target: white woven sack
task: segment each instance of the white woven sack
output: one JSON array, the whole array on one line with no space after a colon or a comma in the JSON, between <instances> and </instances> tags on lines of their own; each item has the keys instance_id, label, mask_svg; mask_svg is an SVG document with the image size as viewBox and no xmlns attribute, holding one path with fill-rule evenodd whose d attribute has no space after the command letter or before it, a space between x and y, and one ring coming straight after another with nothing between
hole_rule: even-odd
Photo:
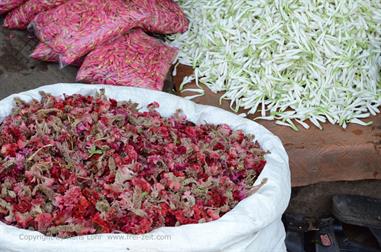
<instances>
[{"instance_id":1,"label":"white woven sack","mask_svg":"<svg viewBox=\"0 0 381 252\"><path fill-rule=\"evenodd\" d=\"M42 87L10 96L0 101L0 122L10 113L14 105L14 98L18 97L26 101L33 99L40 99L39 91L44 91L56 96L76 94L89 95L94 95L99 89L104 88L108 97L118 100L131 100L139 104L142 108L156 100L160 105L159 112L166 117L171 115L178 109L182 109L189 120L197 124L208 123L216 124L225 123L229 125L234 129L241 129L248 133L254 134L261 147L270 152L265 156L267 164L257 180L256 184L260 183L264 178L268 179L267 183L256 193L240 202L236 207L219 219L208 223L183 225L178 227L164 227L156 229L145 235L111 234L105 234L84 236L67 239L55 239L51 237L47 237L38 232L20 229L0 222L0 252L113 252L148 252L185 252L189 251L210 252L220 251L249 252L271 252L286 251L284 243L285 233L281 217L289 202L291 188L290 181L290 173L287 154L279 139L259 124L226 111L215 107L199 105L183 98L161 92L137 88L100 85L68 84L56 84Z\"/></svg>"}]
</instances>

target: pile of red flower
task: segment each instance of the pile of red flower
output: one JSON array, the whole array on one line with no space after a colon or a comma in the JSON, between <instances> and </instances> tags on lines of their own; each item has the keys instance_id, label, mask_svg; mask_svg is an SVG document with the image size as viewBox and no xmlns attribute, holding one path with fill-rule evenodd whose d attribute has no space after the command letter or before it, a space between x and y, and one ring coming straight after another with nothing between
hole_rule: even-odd
<instances>
[{"instance_id":1,"label":"pile of red flower","mask_svg":"<svg viewBox=\"0 0 381 252\"><path fill-rule=\"evenodd\" d=\"M95 97L75 95L56 98L48 94L42 94L42 100L27 103L17 99L15 111L0 124L0 220L4 223L42 232L47 235L63 237L98 233L119 232L142 234L159 227L206 222L217 219L230 210L241 200L253 193L253 184L265 165L264 153L250 135L246 135L241 131L233 131L228 125L194 125L179 111L169 118L164 118L155 110L160 104L152 103L145 112L139 112L136 104L129 102L119 102L107 98L102 92Z\"/></svg>"}]
</instances>

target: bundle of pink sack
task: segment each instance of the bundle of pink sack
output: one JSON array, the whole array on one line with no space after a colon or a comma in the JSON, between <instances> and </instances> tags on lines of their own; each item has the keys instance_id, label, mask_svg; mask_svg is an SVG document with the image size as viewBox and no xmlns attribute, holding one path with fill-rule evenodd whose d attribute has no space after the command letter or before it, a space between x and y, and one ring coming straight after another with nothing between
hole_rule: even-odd
<instances>
[{"instance_id":1,"label":"bundle of pink sack","mask_svg":"<svg viewBox=\"0 0 381 252\"><path fill-rule=\"evenodd\" d=\"M171 0L29 0L0 0L0 14L7 14L4 20L4 26L10 29L21 29L32 28L40 42L31 55L34 59L50 62L58 62L63 66L71 64L80 67L76 80L81 82L143 87L158 90L163 89L164 81L169 70L177 55L178 49L170 46L160 40L149 35L146 33L165 34L183 33L188 29L189 23L185 15L179 5Z\"/></svg>"}]
</instances>

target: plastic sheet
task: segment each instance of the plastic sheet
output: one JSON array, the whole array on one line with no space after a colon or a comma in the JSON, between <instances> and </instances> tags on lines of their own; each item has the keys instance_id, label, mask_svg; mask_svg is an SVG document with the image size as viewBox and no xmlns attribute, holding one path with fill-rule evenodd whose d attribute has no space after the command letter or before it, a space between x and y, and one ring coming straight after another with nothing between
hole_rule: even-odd
<instances>
[{"instance_id":1,"label":"plastic sheet","mask_svg":"<svg viewBox=\"0 0 381 252\"><path fill-rule=\"evenodd\" d=\"M37 60L48 62L59 62L59 55L55 52L48 46L45 44L41 42L42 43L39 43L30 56L34 59ZM84 58L80 58L76 60L70 65L79 66L82 64Z\"/></svg>"},{"instance_id":2,"label":"plastic sheet","mask_svg":"<svg viewBox=\"0 0 381 252\"><path fill-rule=\"evenodd\" d=\"M141 27L147 31L156 33L165 34L183 33L188 29L189 23L184 13L179 5L171 0L138 0L140 8L145 12L149 14L146 18L142 20Z\"/></svg>"},{"instance_id":3,"label":"plastic sheet","mask_svg":"<svg viewBox=\"0 0 381 252\"><path fill-rule=\"evenodd\" d=\"M27 0L0 0L0 14L2 14L7 12L15 8L25 2Z\"/></svg>"},{"instance_id":4,"label":"plastic sheet","mask_svg":"<svg viewBox=\"0 0 381 252\"><path fill-rule=\"evenodd\" d=\"M177 49L167 45L155 38L149 36L140 29L136 29L126 35L107 45L98 47L87 55L77 75L77 81L92 83L100 83L118 85L142 87L159 90L163 88L165 79L171 65L177 54Z\"/></svg>"},{"instance_id":5,"label":"plastic sheet","mask_svg":"<svg viewBox=\"0 0 381 252\"><path fill-rule=\"evenodd\" d=\"M20 6L13 10L8 14L4 20L4 26L11 29L26 29L28 25L38 13L54 8L68 1L69 0L29 0Z\"/></svg>"},{"instance_id":6,"label":"plastic sheet","mask_svg":"<svg viewBox=\"0 0 381 252\"><path fill-rule=\"evenodd\" d=\"M56 8L37 15L32 24L38 38L45 43L60 55L60 60L63 65L70 64L82 56L86 54L98 46L127 32L134 27L146 16L135 7L135 3L131 2L126 3L122 0L111 0L107 1L99 0L72 0Z\"/></svg>"}]
</instances>

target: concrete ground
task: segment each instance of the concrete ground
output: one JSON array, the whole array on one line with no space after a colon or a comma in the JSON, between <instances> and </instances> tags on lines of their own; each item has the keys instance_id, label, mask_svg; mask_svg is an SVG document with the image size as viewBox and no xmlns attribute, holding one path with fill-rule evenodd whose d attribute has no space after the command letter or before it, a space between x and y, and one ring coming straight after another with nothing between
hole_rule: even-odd
<instances>
[{"instance_id":1,"label":"concrete ground","mask_svg":"<svg viewBox=\"0 0 381 252\"><path fill-rule=\"evenodd\" d=\"M47 84L52 84L62 82L74 82L77 69L74 67L68 66L61 70L57 64L41 62L33 60L29 56L37 44L37 40L31 35L24 31L10 31L0 27L0 99L12 94L35 88ZM317 217L329 214L331 196L338 193L357 194L380 197L381 193L381 185L380 181L360 181L356 182L336 182L324 183L293 189L293 194L290 206L288 212L301 213L311 217ZM0 23L2 23L2 18L0 18Z\"/></svg>"}]
</instances>

